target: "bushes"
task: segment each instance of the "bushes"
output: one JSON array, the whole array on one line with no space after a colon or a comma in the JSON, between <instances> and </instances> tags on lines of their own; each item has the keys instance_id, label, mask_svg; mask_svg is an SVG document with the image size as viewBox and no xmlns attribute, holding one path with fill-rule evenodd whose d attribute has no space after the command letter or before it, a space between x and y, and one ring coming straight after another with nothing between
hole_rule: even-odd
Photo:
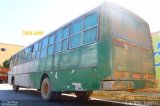
<instances>
[{"instance_id":1,"label":"bushes","mask_svg":"<svg viewBox=\"0 0 160 106\"><path fill-rule=\"evenodd\" d=\"M3 63L3 68L9 68L10 64L10 60L5 60Z\"/></svg>"}]
</instances>

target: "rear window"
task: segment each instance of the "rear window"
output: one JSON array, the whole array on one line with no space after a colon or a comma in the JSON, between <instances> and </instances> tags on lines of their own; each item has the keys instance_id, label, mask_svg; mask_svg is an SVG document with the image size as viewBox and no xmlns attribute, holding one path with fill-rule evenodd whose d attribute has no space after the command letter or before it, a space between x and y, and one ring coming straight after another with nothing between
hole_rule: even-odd
<instances>
[{"instance_id":1,"label":"rear window","mask_svg":"<svg viewBox=\"0 0 160 106\"><path fill-rule=\"evenodd\" d=\"M110 12L111 14L111 21L112 29L114 36L116 36L135 43L138 44L149 47L151 47L150 38L149 32L148 25L142 21L143 20L137 18L137 17L132 14L131 13L119 8L111 8ZM120 11L115 11L118 9Z\"/></svg>"}]
</instances>

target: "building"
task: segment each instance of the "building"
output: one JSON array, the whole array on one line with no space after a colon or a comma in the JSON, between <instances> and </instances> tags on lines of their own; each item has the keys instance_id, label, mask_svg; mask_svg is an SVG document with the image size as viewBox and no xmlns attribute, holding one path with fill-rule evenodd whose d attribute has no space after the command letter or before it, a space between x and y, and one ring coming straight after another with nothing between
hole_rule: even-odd
<instances>
[{"instance_id":1,"label":"building","mask_svg":"<svg viewBox=\"0 0 160 106\"><path fill-rule=\"evenodd\" d=\"M0 43L0 66L3 66L3 63L7 58L8 60L11 56L12 55L19 51L24 47L19 45L14 45L10 44Z\"/></svg>"},{"instance_id":2,"label":"building","mask_svg":"<svg viewBox=\"0 0 160 106\"><path fill-rule=\"evenodd\" d=\"M159 81L160 81L160 35L160 31L158 32L156 32L151 34L152 38L152 43L154 51L155 63L156 79ZM159 83L159 89L160 87L160 82Z\"/></svg>"}]
</instances>

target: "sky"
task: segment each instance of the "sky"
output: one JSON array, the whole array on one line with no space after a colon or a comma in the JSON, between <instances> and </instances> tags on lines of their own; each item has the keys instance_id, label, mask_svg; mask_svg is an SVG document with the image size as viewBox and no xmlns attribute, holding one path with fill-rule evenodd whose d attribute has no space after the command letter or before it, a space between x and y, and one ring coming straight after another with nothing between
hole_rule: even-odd
<instances>
[{"instance_id":1,"label":"sky","mask_svg":"<svg viewBox=\"0 0 160 106\"><path fill-rule=\"evenodd\" d=\"M93 9L102 3L102 2L107 1L117 4L133 12L142 18L149 23L151 33L155 32L160 31L160 11L159 0L0 0L0 43L5 43L19 45L26 46L34 42L49 33L55 30L61 26L88 11ZM33 35L30 33L36 33L34 32L39 32L39 34L35 34Z\"/></svg>"}]
</instances>

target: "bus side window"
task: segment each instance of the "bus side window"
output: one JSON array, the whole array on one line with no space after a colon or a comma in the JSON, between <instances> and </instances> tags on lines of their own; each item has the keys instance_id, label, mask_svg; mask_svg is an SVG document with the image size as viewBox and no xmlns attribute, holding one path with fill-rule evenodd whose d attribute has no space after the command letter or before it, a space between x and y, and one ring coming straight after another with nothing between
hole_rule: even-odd
<instances>
[{"instance_id":1,"label":"bus side window","mask_svg":"<svg viewBox=\"0 0 160 106\"><path fill-rule=\"evenodd\" d=\"M39 59L40 55L40 51L37 51L35 57L37 59Z\"/></svg>"},{"instance_id":2,"label":"bus side window","mask_svg":"<svg viewBox=\"0 0 160 106\"><path fill-rule=\"evenodd\" d=\"M31 47L28 47L28 54L31 54Z\"/></svg>"},{"instance_id":3,"label":"bus side window","mask_svg":"<svg viewBox=\"0 0 160 106\"><path fill-rule=\"evenodd\" d=\"M34 48L33 52L39 51L38 50L38 42L34 44Z\"/></svg>"},{"instance_id":4,"label":"bus side window","mask_svg":"<svg viewBox=\"0 0 160 106\"><path fill-rule=\"evenodd\" d=\"M18 66L19 62L19 53L17 53L17 63L16 63Z\"/></svg>"},{"instance_id":5,"label":"bus side window","mask_svg":"<svg viewBox=\"0 0 160 106\"><path fill-rule=\"evenodd\" d=\"M48 55L52 55L54 51L54 49L53 51L54 47L55 46L51 45L49 46L48 47L48 52L47 50Z\"/></svg>"},{"instance_id":6,"label":"bus side window","mask_svg":"<svg viewBox=\"0 0 160 106\"><path fill-rule=\"evenodd\" d=\"M31 54L27 55L27 61L28 63L31 59Z\"/></svg>"},{"instance_id":7,"label":"bus side window","mask_svg":"<svg viewBox=\"0 0 160 106\"><path fill-rule=\"evenodd\" d=\"M97 40L97 31L98 27L97 29L98 21L98 16L97 12L95 12L89 15L84 18L84 31L85 29L83 37L83 42L84 44L88 44L93 42Z\"/></svg>"},{"instance_id":8,"label":"bus side window","mask_svg":"<svg viewBox=\"0 0 160 106\"><path fill-rule=\"evenodd\" d=\"M84 29L88 29L93 27L97 25L98 23L98 16L97 12L93 12L95 13L90 14L84 18Z\"/></svg>"},{"instance_id":9,"label":"bus side window","mask_svg":"<svg viewBox=\"0 0 160 106\"><path fill-rule=\"evenodd\" d=\"M25 58L25 53L23 49L22 54L21 61L22 65L25 61L24 62Z\"/></svg>"},{"instance_id":10,"label":"bus side window","mask_svg":"<svg viewBox=\"0 0 160 106\"><path fill-rule=\"evenodd\" d=\"M33 44L30 48L31 54L34 50L34 46Z\"/></svg>"},{"instance_id":11,"label":"bus side window","mask_svg":"<svg viewBox=\"0 0 160 106\"><path fill-rule=\"evenodd\" d=\"M64 51L68 49L68 43L69 31L69 27L65 27L63 30L62 44L62 51Z\"/></svg>"},{"instance_id":12,"label":"bus side window","mask_svg":"<svg viewBox=\"0 0 160 106\"><path fill-rule=\"evenodd\" d=\"M16 54L14 57L14 65L16 65Z\"/></svg>"},{"instance_id":13,"label":"bus side window","mask_svg":"<svg viewBox=\"0 0 160 106\"><path fill-rule=\"evenodd\" d=\"M42 48L47 47L48 43L48 37L44 38L42 41L42 45L41 43L42 47Z\"/></svg>"},{"instance_id":14,"label":"bus side window","mask_svg":"<svg viewBox=\"0 0 160 106\"><path fill-rule=\"evenodd\" d=\"M47 52L47 48L45 47L46 48L42 48L41 51L40 58L42 58L46 56Z\"/></svg>"},{"instance_id":15,"label":"bus side window","mask_svg":"<svg viewBox=\"0 0 160 106\"><path fill-rule=\"evenodd\" d=\"M83 29L83 19L81 19L83 18L79 19L72 23L70 27L71 29L71 35L74 35L82 31Z\"/></svg>"},{"instance_id":16,"label":"bus side window","mask_svg":"<svg viewBox=\"0 0 160 106\"><path fill-rule=\"evenodd\" d=\"M31 60L32 62L35 58L34 45L32 45L31 48Z\"/></svg>"},{"instance_id":17,"label":"bus side window","mask_svg":"<svg viewBox=\"0 0 160 106\"><path fill-rule=\"evenodd\" d=\"M41 58L45 57L47 53L48 40L48 37L46 37L42 40L42 44L40 45L42 45L40 57Z\"/></svg>"},{"instance_id":18,"label":"bus side window","mask_svg":"<svg viewBox=\"0 0 160 106\"><path fill-rule=\"evenodd\" d=\"M55 46L55 53L61 52L62 38L62 29L61 29L56 32Z\"/></svg>"},{"instance_id":19,"label":"bus side window","mask_svg":"<svg viewBox=\"0 0 160 106\"><path fill-rule=\"evenodd\" d=\"M27 48L25 50L25 55L29 53L28 51L30 50Z\"/></svg>"},{"instance_id":20,"label":"bus side window","mask_svg":"<svg viewBox=\"0 0 160 106\"><path fill-rule=\"evenodd\" d=\"M20 51L18 54L18 64L21 64L21 60L22 54Z\"/></svg>"},{"instance_id":21,"label":"bus side window","mask_svg":"<svg viewBox=\"0 0 160 106\"><path fill-rule=\"evenodd\" d=\"M15 56L12 56L11 59L11 65L9 66L13 67L14 66Z\"/></svg>"},{"instance_id":22,"label":"bus side window","mask_svg":"<svg viewBox=\"0 0 160 106\"><path fill-rule=\"evenodd\" d=\"M70 48L74 48L80 46L81 44L82 33L83 27L83 19L81 19L83 18L79 19L73 23L71 24L70 28L71 32L69 42L70 45L69 46Z\"/></svg>"},{"instance_id":23,"label":"bus side window","mask_svg":"<svg viewBox=\"0 0 160 106\"><path fill-rule=\"evenodd\" d=\"M30 47L28 47L26 51L27 51L26 54L26 62L29 62L30 58L30 52L31 54L30 50L31 52Z\"/></svg>"},{"instance_id":24,"label":"bus side window","mask_svg":"<svg viewBox=\"0 0 160 106\"><path fill-rule=\"evenodd\" d=\"M40 54L41 46L42 44L40 40L39 42L35 43L34 46L34 51L35 55L34 53L35 57L34 55L35 59L39 59L40 58Z\"/></svg>"},{"instance_id":25,"label":"bus side window","mask_svg":"<svg viewBox=\"0 0 160 106\"><path fill-rule=\"evenodd\" d=\"M27 57L29 53L29 49L27 47L25 50L24 60L25 64L27 61Z\"/></svg>"},{"instance_id":26,"label":"bus side window","mask_svg":"<svg viewBox=\"0 0 160 106\"><path fill-rule=\"evenodd\" d=\"M47 45L51 45L54 44L54 40L55 38L54 33L53 35L49 36L49 44Z\"/></svg>"},{"instance_id":27,"label":"bus side window","mask_svg":"<svg viewBox=\"0 0 160 106\"><path fill-rule=\"evenodd\" d=\"M17 65L17 53L15 56L14 65Z\"/></svg>"},{"instance_id":28,"label":"bus side window","mask_svg":"<svg viewBox=\"0 0 160 106\"><path fill-rule=\"evenodd\" d=\"M86 44L92 43L93 42L97 40L97 27L93 27L95 28L92 28L88 30L84 31L83 39L83 43Z\"/></svg>"},{"instance_id":29,"label":"bus side window","mask_svg":"<svg viewBox=\"0 0 160 106\"><path fill-rule=\"evenodd\" d=\"M74 48L80 46L81 42L81 39L82 33L78 33L80 34L77 34L73 36L71 36L69 40L69 44L70 48Z\"/></svg>"},{"instance_id":30,"label":"bus side window","mask_svg":"<svg viewBox=\"0 0 160 106\"><path fill-rule=\"evenodd\" d=\"M49 42L48 46L49 44L47 52L48 55L52 55L54 51L54 43L55 37L53 33L50 37L49 35Z\"/></svg>"},{"instance_id":31,"label":"bus side window","mask_svg":"<svg viewBox=\"0 0 160 106\"><path fill-rule=\"evenodd\" d=\"M38 45L38 50L42 49L41 48L42 42L40 41Z\"/></svg>"},{"instance_id":32,"label":"bus side window","mask_svg":"<svg viewBox=\"0 0 160 106\"><path fill-rule=\"evenodd\" d=\"M13 59L12 58L14 57L11 57L10 60L10 67L14 66L13 65Z\"/></svg>"}]
</instances>

